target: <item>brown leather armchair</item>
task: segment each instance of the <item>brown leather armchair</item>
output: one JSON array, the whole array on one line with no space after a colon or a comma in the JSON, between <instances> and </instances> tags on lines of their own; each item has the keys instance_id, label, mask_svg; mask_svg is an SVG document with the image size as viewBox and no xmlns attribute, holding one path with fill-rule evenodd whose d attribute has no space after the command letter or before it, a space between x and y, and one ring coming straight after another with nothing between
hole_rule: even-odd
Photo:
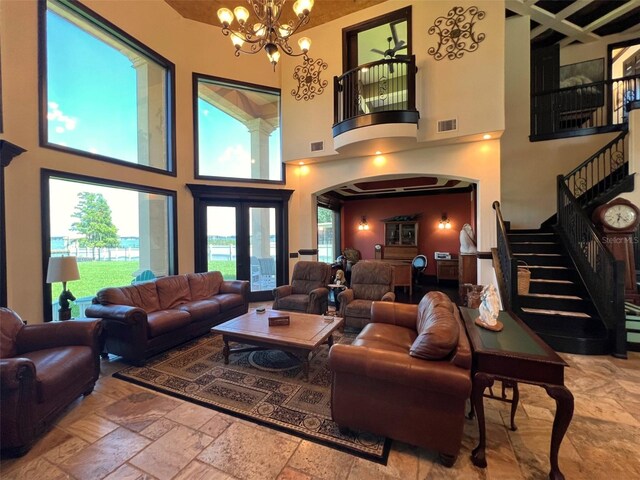
<instances>
[{"instance_id":1,"label":"brown leather armchair","mask_svg":"<svg viewBox=\"0 0 640 480\"><path fill-rule=\"evenodd\" d=\"M385 436L438 452L444 466L452 466L460 450L465 416L465 404L471 393L471 352L470 345L456 306L442 292L430 292L416 305L380 302L373 302L370 322L351 345L334 344L329 353L329 367L332 372L332 389L331 406L333 419L342 429L351 428Z\"/></svg>"},{"instance_id":2,"label":"brown leather armchair","mask_svg":"<svg viewBox=\"0 0 640 480\"><path fill-rule=\"evenodd\" d=\"M378 301L395 302L393 279L393 268L390 264L379 261L360 261L352 267L350 287L338 294L338 300L340 304L340 316L344 318L346 326L361 328L370 322L372 301Z\"/></svg>"},{"instance_id":3,"label":"brown leather armchair","mask_svg":"<svg viewBox=\"0 0 640 480\"><path fill-rule=\"evenodd\" d=\"M91 394L100 371L99 361L101 320L56 322L47 324L26 325L17 314L6 308L0 308L0 365L1 395L0 426L1 446L3 453L9 456L20 456L27 452L35 440L49 425L59 412L80 395Z\"/></svg>"},{"instance_id":4,"label":"brown leather armchair","mask_svg":"<svg viewBox=\"0 0 640 480\"><path fill-rule=\"evenodd\" d=\"M331 276L331 266L327 263L308 261L299 261L295 265L293 270L291 284L277 287L273 289L274 301L272 308L278 310L296 311L305 313L316 314L321 314L326 312L328 307L328 296L329 292L327 286L330 282Z\"/></svg>"}]
</instances>

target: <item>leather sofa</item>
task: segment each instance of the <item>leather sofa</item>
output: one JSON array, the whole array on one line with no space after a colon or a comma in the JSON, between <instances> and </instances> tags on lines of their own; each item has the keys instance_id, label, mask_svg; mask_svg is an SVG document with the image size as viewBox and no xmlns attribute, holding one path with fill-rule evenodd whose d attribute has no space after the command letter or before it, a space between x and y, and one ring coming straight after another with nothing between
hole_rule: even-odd
<instances>
[{"instance_id":1,"label":"leather sofa","mask_svg":"<svg viewBox=\"0 0 640 480\"><path fill-rule=\"evenodd\" d=\"M327 287L331 280L331 267L328 263L308 261L300 261L295 264L290 285L283 285L273 289L274 301L272 308L278 310L295 311L312 314L324 314L328 308L328 297L329 291Z\"/></svg>"},{"instance_id":2,"label":"leather sofa","mask_svg":"<svg viewBox=\"0 0 640 480\"><path fill-rule=\"evenodd\" d=\"M18 456L26 453L38 436L46 430L60 412L79 396L91 394L100 371L99 355L100 351L101 320L56 322L41 324L26 325L16 313L6 308L0 308L0 432L2 453L7 456Z\"/></svg>"},{"instance_id":3,"label":"leather sofa","mask_svg":"<svg viewBox=\"0 0 640 480\"><path fill-rule=\"evenodd\" d=\"M137 365L143 364L146 359L162 351L208 332L211 327L248 312L249 282L240 280L224 281L220 271L161 277L151 281L128 286L107 288L100 290L85 313L89 317L103 318L106 335L105 350Z\"/></svg>"},{"instance_id":4,"label":"leather sofa","mask_svg":"<svg viewBox=\"0 0 640 480\"><path fill-rule=\"evenodd\" d=\"M330 349L329 366L333 377L331 403L333 419L342 429L349 428L385 436L438 452L444 466L452 466L460 450L465 416L465 404L471 393L471 351L469 342L457 308L446 295L440 292L430 292L416 305L380 302L373 302L370 323L363 329L351 345L336 344Z\"/></svg>"},{"instance_id":5,"label":"leather sofa","mask_svg":"<svg viewBox=\"0 0 640 480\"><path fill-rule=\"evenodd\" d=\"M345 326L358 328L362 328L370 322L372 301L395 302L395 297L393 279L393 267L386 262L363 260L354 265L352 269L350 287L338 294L338 301L340 305L340 316L344 318Z\"/></svg>"}]
</instances>

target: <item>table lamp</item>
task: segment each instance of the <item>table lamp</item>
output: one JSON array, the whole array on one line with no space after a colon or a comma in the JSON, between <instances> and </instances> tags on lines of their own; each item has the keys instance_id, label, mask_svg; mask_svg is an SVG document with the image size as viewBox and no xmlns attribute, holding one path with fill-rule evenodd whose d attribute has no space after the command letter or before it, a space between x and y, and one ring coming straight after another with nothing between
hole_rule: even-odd
<instances>
[{"instance_id":1,"label":"table lamp","mask_svg":"<svg viewBox=\"0 0 640 480\"><path fill-rule=\"evenodd\" d=\"M59 297L59 320L69 320L71 317L71 310L69 301L75 301L76 299L66 286L67 281L77 280L80 279L76 258L72 256L64 257L50 257L49 259L46 283L62 282L63 286L62 292Z\"/></svg>"}]
</instances>

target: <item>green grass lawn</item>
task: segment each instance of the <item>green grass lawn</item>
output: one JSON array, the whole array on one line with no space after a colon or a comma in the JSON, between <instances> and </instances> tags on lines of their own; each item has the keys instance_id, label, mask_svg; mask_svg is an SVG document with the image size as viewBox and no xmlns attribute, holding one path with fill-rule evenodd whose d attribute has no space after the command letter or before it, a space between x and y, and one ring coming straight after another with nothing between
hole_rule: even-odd
<instances>
[{"instance_id":1,"label":"green grass lawn","mask_svg":"<svg viewBox=\"0 0 640 480\"><path fill-rule=\"evenodd\" d=\"M131 284L134 278L133 273L140 269L138 261L92 261L90 262L79 262L78 265L80 276L80 280L68 282L67 287L74 294L76 298L89 297L93 297L102 288L112 286L123 286ZM236 279L235 268L235 261L212 261L208 262L208 271L220 270L226 280ZM62 283L54 283L52 286L52 301L56 302L62 290ZM77 308L75 308L74 315L77 315Z\"/></svg>"}]
</instances>

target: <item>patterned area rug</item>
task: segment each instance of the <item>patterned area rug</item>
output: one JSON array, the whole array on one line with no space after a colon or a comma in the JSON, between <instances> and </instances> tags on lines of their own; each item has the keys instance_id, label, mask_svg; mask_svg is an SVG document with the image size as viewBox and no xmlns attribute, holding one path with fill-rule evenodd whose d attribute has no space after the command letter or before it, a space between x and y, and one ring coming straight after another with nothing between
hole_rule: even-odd
<instances>
[{"instance_id":1,"label":"patterned area rug","mask_svg":"<svg viewBox=\"0 0 640 480\"><path fill-rule=\"evenodd\" d=\"M310 364L309 381L304 381L301 365L298 360L283 352L276 350L266 350L231 354L229 365L225 365L222 353L223 342L220 335L207 335L157 356L148 361L145 367L128 367L114 374L115 377L205 406L276 428L371 460L386 464L391 440L362 432L352 432L343 435L331 418L330 404L331 386L331 374L327 367L328 357L328 346L324 345L317 351ZM333 340L337 343L350 343L355 338L355 334L335 332Z\"/></svg>"}]
</instances>

